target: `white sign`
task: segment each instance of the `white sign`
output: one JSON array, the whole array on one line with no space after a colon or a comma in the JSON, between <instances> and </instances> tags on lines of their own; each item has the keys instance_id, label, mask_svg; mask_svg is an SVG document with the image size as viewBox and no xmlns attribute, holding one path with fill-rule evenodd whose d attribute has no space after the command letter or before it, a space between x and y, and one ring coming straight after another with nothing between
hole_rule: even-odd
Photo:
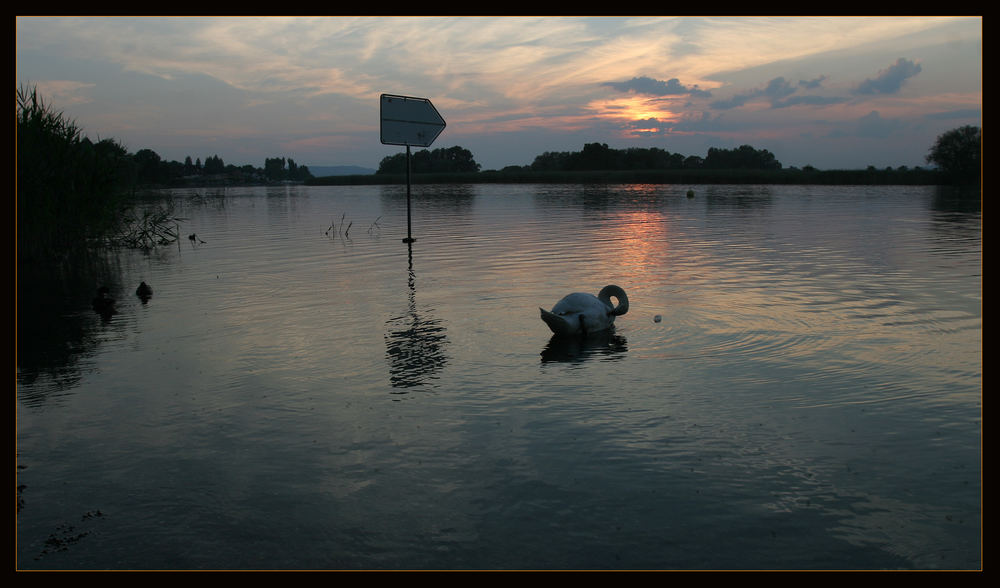
<instances>
[{"instance_id":1,"label":"white sign","mask_svg":"<svg viewBox=\"0 0 1000 588\"><path fill-rule=\"evenodd\" d=\"M381 94L381 144L404 145L426 147L430 146L447 125L431 102L427 99L386 94Z\"/></svg>"}]
</instances>

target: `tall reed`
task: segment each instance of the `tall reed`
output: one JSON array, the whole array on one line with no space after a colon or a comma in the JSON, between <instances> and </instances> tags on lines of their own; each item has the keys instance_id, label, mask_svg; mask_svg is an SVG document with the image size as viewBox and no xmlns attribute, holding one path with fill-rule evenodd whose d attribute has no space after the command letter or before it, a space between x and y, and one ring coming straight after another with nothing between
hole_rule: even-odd
<instances>
[{"instance_id":1,"label":"tall reed","mask_svg":"<svg viewBox=\"0 0 1000 588\"><path fill-rule=\"evenodd\" d=\"M35 87L16 88L16 145L17 241L19 261L60 259L87 246L98 244L126 245L136 242L142 247L177 238L160 222L154 222L157 217L171 216L169 211L134 213L135 165L126 148L113 139L93 141L83 135L77 124L42 100Z\"/></svg>"}]
</instances>

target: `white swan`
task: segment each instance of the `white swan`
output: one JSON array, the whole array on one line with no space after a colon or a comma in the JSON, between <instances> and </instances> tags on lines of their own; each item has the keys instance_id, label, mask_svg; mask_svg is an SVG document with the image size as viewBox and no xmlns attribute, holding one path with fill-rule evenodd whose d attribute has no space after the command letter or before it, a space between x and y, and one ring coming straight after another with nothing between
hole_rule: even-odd
<instances>
[{"instance_id":1,"label":"white swan","mask_svg":"<svg viewBox=\"0 0 1000 588\"><path fill-rule=\"evenodd\" d=\"M628 310L629 304L625 291L617 285L607 285L596 296L585 293L572 293L562 299L549 311L540 308L541 318L556 335L585 335L602 331L612 326L616 317L625 314ZM611 297L617 298L618 306L612 306Z\"/></svg>"}]
</instances>

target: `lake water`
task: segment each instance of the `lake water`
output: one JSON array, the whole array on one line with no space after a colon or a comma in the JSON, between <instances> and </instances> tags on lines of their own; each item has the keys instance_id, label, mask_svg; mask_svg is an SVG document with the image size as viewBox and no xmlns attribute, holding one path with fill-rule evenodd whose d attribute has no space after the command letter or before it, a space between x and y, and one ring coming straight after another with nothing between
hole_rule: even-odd
<instances>
[{"instance_id":1,"label":"lake water","mask_svg":"<svg viewBox=\"0 0 1000 588\"><path fill-rule=\"evenodd\" d=\"M413 246L406 245L405 187L280 187L173 191L183 239L152 253L121 252L53 277L43 268L20 268L16 434L18 475L17 556L20 569L979 569L982 564L982 259L980 207L930 187L707 186L656 186L479 185L413 187ZM564 341L553 338L538 314L570 291L596 292L608 283L627 291L631 308L605 335ZM94 288L110 285L119 313L104 319L91 309ZM133 294L141 280L155 291L146 304Z\"/></svg>"}]
</instances>

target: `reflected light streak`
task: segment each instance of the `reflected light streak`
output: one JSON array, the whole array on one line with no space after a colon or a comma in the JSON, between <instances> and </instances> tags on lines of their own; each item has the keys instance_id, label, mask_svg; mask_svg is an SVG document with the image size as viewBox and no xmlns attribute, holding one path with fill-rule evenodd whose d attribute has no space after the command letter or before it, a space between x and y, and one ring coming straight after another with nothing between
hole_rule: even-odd
<instances>
[{"instance_id":1,"label":"reflected light streak","mask_svg":"<svg viewBox=\"0 0 1000 588\"><path fill-rule=\"evenodd\" d=\"M650 276L659 274L670 256L670 243L667 232L668 220L662 211L652 211L634 210L623 213L616 222L615 259L620 265L622 275L628 275L644 288L654 286L650 281Z\"/></svg>"}]
</instances>

